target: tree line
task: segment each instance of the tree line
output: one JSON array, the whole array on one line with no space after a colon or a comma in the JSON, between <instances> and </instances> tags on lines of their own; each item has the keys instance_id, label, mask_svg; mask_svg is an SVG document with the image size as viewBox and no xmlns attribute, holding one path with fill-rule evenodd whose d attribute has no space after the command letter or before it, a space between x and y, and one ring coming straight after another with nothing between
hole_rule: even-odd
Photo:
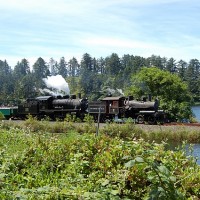
<instances>
[{"instance_id":1,"label":"tree line","mask_svg":"<svg viewBox=\"0 0 200 200\"><path fill-rule=\"evenodd\" d=\"M74 57L68 61L62 56L58 62L52 58L47 62L42 58L40 56L32 66L30 66L29 61L25 58L20 61L12 68L5 59L5 61L0 60L0 102L4 102L10 100L17 100L35 97L41 95L41 91L38 89L42 89L46 87L43 80L46 76L62 75L69 84L71 93L75 94L80 93L92 100L100 98L110 92L119 93L120 89L128 95L130 94L131 88L134 83L133 77L139 73L144 67L149 68L155 67L160 70L175 75L180 78L181 81L186 84L192 98L196 102L200 102L200 63L198 59L192 59L188 62L181 60L177 61L173 58L169 58L153 55L147 58L127 54L120 57L115 52L106 57L96 58L85 52L82 57L81 61L79 61Z\"/></svg>"}]
</instances>

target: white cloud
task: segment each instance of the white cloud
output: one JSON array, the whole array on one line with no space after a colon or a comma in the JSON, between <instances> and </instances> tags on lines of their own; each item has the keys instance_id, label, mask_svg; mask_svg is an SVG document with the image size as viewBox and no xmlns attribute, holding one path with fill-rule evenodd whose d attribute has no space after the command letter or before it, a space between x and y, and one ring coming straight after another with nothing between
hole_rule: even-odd
<instances>
[{"instance_id":1,"label":"white cloud","mask_svg":"<svg viewBox=\"0 0 200 200\"><path fill-rule=\"evenodd\" d=\"M177 44L178 43L172 41L172 43L165 46L163 43L159 42L148 41L148 40L144 41L129 39L122 38L106 37L101 37L91 36L87 38L84 38L82 41L84 45L93 48L98 49L99 53L103 55L109 55L109 53L117 53L121 56L124 54L131 54L146 57L148 57L154 54L155 55L159 55L163 57L167 57L168 58L173 57L178 60L183 59L187 60L188 61L193 58L197 58L199 57L198 52L200 52L200 45L194 43L194 41L198 41L197 37L196 39L188 37L187 45L183 44L185 43ZM187 38L186 36L182 35L180 35L180 39L181 41ZM193 51L196 50L196 52Z\"/></svg>"},{"instance_id":2,"label":"white cloud","mask_svg":"<svg viewBox=\"0 0 200 200\"><path fill-rule=\"evenodd\" d=\"M162 56L179 58L199 58L198 52L199 52L199 20L200 15L197 9L200 5L199 1L195 0L161 0L101 0L36 0L0 0L0 22L1 26L0 39L1 46L0 51L0 60L7 59L8 63L16 63L25 57L32 63L39 57L45 58L47 62L51 57L58 59L63 56L68 60L74 56L81 58L84 53L88 53L98 58L107 56L111 53L130 54L144 56L150 56L154 54Z\"/></svg>"}]
</instances>

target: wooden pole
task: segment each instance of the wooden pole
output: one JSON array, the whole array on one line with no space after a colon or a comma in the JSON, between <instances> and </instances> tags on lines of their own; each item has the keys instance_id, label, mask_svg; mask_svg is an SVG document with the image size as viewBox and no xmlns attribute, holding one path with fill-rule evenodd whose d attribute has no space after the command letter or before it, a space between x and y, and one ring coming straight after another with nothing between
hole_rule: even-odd
<instances>
[{"instance_id":1,"label":"wooden pole","mask_svg":"<svg viewBox=\"0 0 200 200\"><path fill-rule=\"evenodd\" d=\"M99 128L100 118L101 112L101 108L100 106L98 116L97 127L96 132L96 136L98 136L99 132Z\"/></svg>"}]
</instances>

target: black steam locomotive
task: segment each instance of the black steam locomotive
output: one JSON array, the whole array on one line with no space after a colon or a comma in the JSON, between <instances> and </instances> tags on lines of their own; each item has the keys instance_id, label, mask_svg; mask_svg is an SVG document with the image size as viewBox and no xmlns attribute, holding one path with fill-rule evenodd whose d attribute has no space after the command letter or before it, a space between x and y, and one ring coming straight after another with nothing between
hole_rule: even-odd
<instances>
[{"instance_id":1,"label":"black steam locomotive","mask_svg":"<svg viewBox=\"0 0 200 200\"><path fill-rule=\"evenodd\" d=\"M95 101L89 102L87 98L78 98L74 95L70 96L66 96L62 97L60 96L56 97L50 96L43 96L32 99L28 99L22 104L18 105L18 109L17 114L19 118L25 118L29 114L38 118L39 119L43 118L47 116L53 120L58 119L64 119L67 114L74 115L78 118L83 119L86 114L90 114L95 119L93 120L101 122L112 121L117 121L126 119L131 118L137 123L142 123L155 124L159 121L161 123L165 121L165 112L158 109L158 99L154 102L144 100L142 101L135 100L131 97L108 97L104 98L100 101Z\"/></svg>"},{"instance_id":2,"label":"black steam locomotive","mask_svg":"<svg viewBox=\"0 0 200 200\"><path fill-rule=\"evenodd\" d=\"M124 97L107 97L97 102L89 102L88 105L88 113L93 116L96 121L100 116L100 120L101 122L110 121L124 121L124 119L128 119L129 118L133 119L136 123L141 123L141 124L146 122L149 124L163 123L165 120L165 112L162 110L158 110L158 105L159 107L158 99L154 102L148 101L145 99L141 101L135 100L131 97L126 98Z\"/></svg>"},{"instance_id":3,"label":"black steam locomotive","mask_svg":"<svg viewBox=\"0 0 200 200\"><path fill-rule=\"evenodd\" d=\"M29 114L38 118L39 119L41 119L47 116L53 120L58 119L63 119L65 118L67 114L76 115L77 118L83 119L86 112L87 107L88 103L87 99L82 99L78 98L77 99L75 95L70 96L63 96L65 97L57 96L58 97L50 96L42 96L32 99L28 99L23 103L19 105L18 106L18 117L25 118Z\"/></svg>"}]
</instances>

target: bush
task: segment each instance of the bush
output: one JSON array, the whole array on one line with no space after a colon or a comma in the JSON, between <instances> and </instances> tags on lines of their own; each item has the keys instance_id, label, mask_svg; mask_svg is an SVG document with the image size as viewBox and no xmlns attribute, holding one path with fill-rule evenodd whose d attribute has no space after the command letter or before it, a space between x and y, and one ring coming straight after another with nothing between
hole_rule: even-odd
<instances>
[{"instance_id":1,"label":"bush","mask_svg":"<svg viewBox=\"0 0 200 200\"><path fill-rule=\"evenodd\" d=\"M3 199L164 199L168 200L175 199L198 199L200 196L200 169L195 162L193 157L187 157L183 150L171 151L165 151L165 144L148 143L141 139L124 140L116 136L114 138L101 133L99 137L95 137L94 134L85 134L81 135L73 131L66 134L54 134L25 132L18 129L11 129L8 131L1 131L0 152L0 198Z\"/></svg>"},{"instance_id":2,"label":"bush","mask_svg":"<svg viewBox=\"0 0 200 200\"><path fill-rule=\"evenodd\" d=\"M6 119L5 118L2 112L0 112L0 120Z\"/></svg>"}]
</instances>

